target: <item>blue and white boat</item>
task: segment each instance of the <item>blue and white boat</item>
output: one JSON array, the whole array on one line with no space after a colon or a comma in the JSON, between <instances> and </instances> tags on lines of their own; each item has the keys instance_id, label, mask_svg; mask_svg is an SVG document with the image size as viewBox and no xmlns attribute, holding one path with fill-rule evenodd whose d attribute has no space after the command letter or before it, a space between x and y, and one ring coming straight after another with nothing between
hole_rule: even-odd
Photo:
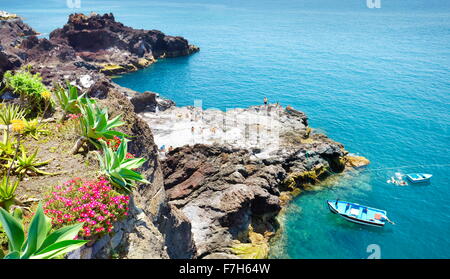
<instances>
[{"instance_id":1,"label":"blue and white boat","mask_svg":"<svg viewBox=\"0 0 450 279\"><path fill-rule=\"evenodd\" d=\"M387 211L373 208L355 203L345 201L335 200L327 200L327 203L330 210L332 212L339 215L346 220L355 223L359 224L379 227L383 227L387 221L388 223L394 224L387 216Z\"/></svg>"},{"instance_id":2,"label":"blue and white boat","mask_svg":"<svg viewBox=\"0 0 450 279\"><path fill-rule=\"evenodd\" d=\"M415 183L419 183L430 182L432 176L431 174L417 173L413 173L411 174L407 174L405 175L410 182Z\"/></svg>"}]
</instances>

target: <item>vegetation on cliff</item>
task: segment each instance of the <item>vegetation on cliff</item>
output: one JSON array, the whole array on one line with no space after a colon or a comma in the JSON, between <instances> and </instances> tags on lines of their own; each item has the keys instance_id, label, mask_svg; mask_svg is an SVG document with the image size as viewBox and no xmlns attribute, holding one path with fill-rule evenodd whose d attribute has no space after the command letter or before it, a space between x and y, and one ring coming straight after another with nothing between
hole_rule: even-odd
<instances>
[{"instance_id":1,"label":"vegetation on cliff","mask_svg":"<svg viewBox=\"0 0 450 279\"><path fill-rule=\"evenodd\" d=\"M22 69L15 72L5 72L3 83L5 90L20 95L17 104L5 100L1 105L1 118L3 137L0 147L0 172L2 179L0 186L0 234L6 235L8 240L8 250L5 242L1 243L2 250L9 251L4 258L47 258L59 256L83 245L86 241L72 239L80 237L90 240L95 235L111 232L114 223L127 214L128 208L129 194L134 181L147 182L135 169L140 167L146 160L142 158L136 158L127 152L126 134L113 129L125 124L118 116L110 120L106 109L100 109L96 102L82 95L71 85L65 90L60 85L49 91L42 83L39 75L30 73L29 69ZM59 161L59 165L64 164L68 151L63 149L53 149L53 159L41 160L39 149L27 150L30 142L51 141L62 134L79 134L91 144L85 148L84 164L90 164L89 154L93 151L103 153L98 170L90 182L81 182L80 178L75 178L61 185L42 184L36 189L42 198L26 200L17 197L16 191L20 189L22 193L27 192L27 186L36 176L55 176L66 172L64 166L60 172L50 172L42 169L52 161ZM28 232L28 241L24 244L22 221L12 212L24 212L19 215L28 218L33 215ZM53 114L53 94L57 97L63 116L59 122L47 117ZM45 199L45 213L40 205L34 215L31 210L39 199ZM123 137L119 146L113 143L119 136ZM106 175L106 179L99 176L100 172ZM70 141L66 136L63 141ZM73 151L69 156L74 157ZM57 179L50 182L55 184Z\"/></svg>"}]
</instances>

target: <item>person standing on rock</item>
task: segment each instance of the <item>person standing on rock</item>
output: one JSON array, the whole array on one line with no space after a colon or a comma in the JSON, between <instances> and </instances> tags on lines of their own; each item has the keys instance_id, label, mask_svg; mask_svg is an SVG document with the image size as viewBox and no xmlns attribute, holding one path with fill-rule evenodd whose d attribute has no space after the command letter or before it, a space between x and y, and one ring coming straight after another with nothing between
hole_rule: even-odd
<instances>
[{"instance_id":1,"label":"person standing on rock","mask_svg":"<svg viewBox=\"0 0 450 279\"><path fill-rule=\"evenodd\" d=\"M267 107L268 102L268 98L266 97L264 97L264 106Z\"/></svg>"}]
</instances>

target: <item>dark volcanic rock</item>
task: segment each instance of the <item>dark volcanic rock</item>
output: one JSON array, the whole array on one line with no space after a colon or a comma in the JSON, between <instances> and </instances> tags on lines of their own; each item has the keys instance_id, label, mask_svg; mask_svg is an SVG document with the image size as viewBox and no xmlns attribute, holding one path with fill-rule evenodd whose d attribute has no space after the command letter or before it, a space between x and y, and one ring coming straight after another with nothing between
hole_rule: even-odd
<instances>
[{"instance_id":1,"label":"dark volcanic rock","mask_svg":"<svg viewBox=\"0 0 450 279\"><path fill-rule=\"evenodd\" d=\"M158 58L182 56L191 54L199 50L197 46L189 45L187 40L181 37L168 36L158 30L140 30L125 26L121 22L116 22L112 14L99 15L95 14L88 16L81 14L71 14L65 27L54 30L50 35L50 39L38 39L34 30L24 23L19 18L0 21L0 78L5 71L19 67L23 64L30 64L36 67L45 67L62 72L70 72L79 69L93 71L100 71L105 74L112 75L133 71L146 67L152 63Z\"/></svg>"},{"instance_id":2,"label":"dark volcanic rock","mask_svg":"<svg viewBox=\"0 0 450 279\"><path fill-rule=\"evenodd\" d=\"M135 95L130 100L134 106L134 110L136 113L145 112L156 112L156 110L163 111L175 105L175 103L171 100L164 99L159 97L157 93L145 91L144 93Z\"/></svg>"},{"instance_id":3,"label":"dark volcanic rock","mask_svg":"<svg viewBox=\"0 0 450 279\"><path fill-rule=\"evenodd\" d=\"M72 47L75 51L77 56L87 62L105 66L104 73L115 74L131 71L144 67L151 63L157 58L182 56L183 55L188 55L199 50L199 48L188 44L187 40L181 37L168 36L160 31L154 30L139 30L128 27L119 22L116 22L112 14L104 14L103 16L95 14L88 16L81 14L72 14L64 27L53 31L50 35L50 40L58 44L64 44Z\"/></svg>"},{"instance_id":4,"label":"dark volcanic rock","mask_svg":"<svg viewBox=\"0 0 450 279\"><path fill-rule=\"evenodd\" d=\"M249 226L258 215L275 216L281 208L279 203L277 187L287 173L279 166L266 166L260 162L256 163L250 160L250 154L245 150L234 149L224 146L194 145L196 146L178 148L168 154L167 158L163 163L166 190L172 205L177 207L186 215L192 226L193 239L197 250L197 256L202 257L212 253L219 252L228 253L227 248L231 246L232 240L244 238ZM265 224L268 230L275 231L276 225L274 218L266 218L270 221ZM257 184L253 182L258 179L262 180Z\"/></svg>"},{"instance_id":5,"label":"dark volcanic rock","mask_svg":"<svg viewBox=\"0 0 450 279\"><path fill-rule=\"evenodd\" d=\"M248 242L249 229L261 234L269 232L275 232L278 227L275 217L281 209L280 191L284 189L286 183L292 181L296 187L302 187L303 183L312 182L305 174L316 173L320 176L326 176L331 173L326 171L334 168L334 162L338 162L345 152L341 145L321 135L315 138L316 143L312 144L292 146L290 152L278 154L278 160L257 159L250 150L235 148L224 145L197 145L179 147L168 153L166 158L163 162L163 168L165 187L171 205L175 206L180 209L191 223L193 238L197 252L196 256L210 258L217 254L230 253L229 247L233 246L233 240ZM308 151L308 158L301 154Z\"/></svg>"},{"instance_id":6,"label":"dark volcanic rock","mask_svg":"<svg viewBox=\"0 0 450 279\"><path fill-rule=\"evenodd\" d=\"M4 20L0 20L0 78L2 78L5 71L20 67L28 56L20 47L25 37L37 34L33 29L26 24L19 18L13 18L15 19Z\"/></svg>"}]
</instances>

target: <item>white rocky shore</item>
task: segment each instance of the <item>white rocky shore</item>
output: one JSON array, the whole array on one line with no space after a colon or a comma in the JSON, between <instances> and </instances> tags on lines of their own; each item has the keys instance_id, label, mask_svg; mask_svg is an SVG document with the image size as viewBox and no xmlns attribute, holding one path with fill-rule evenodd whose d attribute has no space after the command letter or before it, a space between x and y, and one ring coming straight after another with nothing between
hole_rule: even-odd
<instances>
[{"instance_id":1,"label":"white rocky shore","mask_svg":"<svg viewBox=\"0 0 450 279\"><path fill-rule=\"evenodd\" d=\"M305 135L307 131L307 117L302 113L290 108L286 109L276 103L265 106L253 106L245 109L239 108L223 111L215 109L203 109L199 107L190 106L186 107L172 107L164 111L148 112L139 113L141 117L147 122L152 129L155 141L159 148L163 147L167 150L187 145L203 144L210 145L229 145L235 148L251 150L254 155L260 159L267 158L288 147L287 143L284 139L287 134L294 132L298 135Z\"/></svg>"}]
</instances>

